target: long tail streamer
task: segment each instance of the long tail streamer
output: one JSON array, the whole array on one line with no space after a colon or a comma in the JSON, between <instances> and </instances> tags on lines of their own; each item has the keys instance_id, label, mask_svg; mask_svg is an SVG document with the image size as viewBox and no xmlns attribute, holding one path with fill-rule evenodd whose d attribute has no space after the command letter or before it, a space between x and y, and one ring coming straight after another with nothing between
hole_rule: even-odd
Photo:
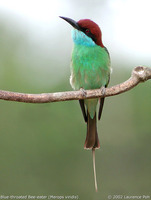
<instances>
[{"instance_id":1,"label":"long tail streamer","mask_svg":"<svg viewBox=\"0 0 151 200\"><path fill-rule=\"evenodd\" d=\"M92 148L92 151L93 163L94 177L95 187L96 193L98 190L97 185L96 172L95 159L95 148Z\"/></svg>"}]
</instances>

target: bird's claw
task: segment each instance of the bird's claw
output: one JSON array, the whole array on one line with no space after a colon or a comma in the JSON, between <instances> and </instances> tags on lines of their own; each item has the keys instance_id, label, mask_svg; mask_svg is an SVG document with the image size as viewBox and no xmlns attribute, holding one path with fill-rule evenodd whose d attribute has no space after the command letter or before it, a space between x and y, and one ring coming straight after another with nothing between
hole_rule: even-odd
<instances>
[{"instance_id":1,"label":"bird's claw","mask_svg":"<svg viewBox=\"0 0 151 200\"><path fill-rule=\"evenodd\" d=\"M103 86L99 89L101 89L101 92L104 98L106 92L106 88Z\"/></svg>"},{"instance_id":2,"label":"bird's claw","mask_svg":"<svg viewBox=\"0 0 151 200\"><path fill-rule=\"evenodd\" d=\"M83 96L84 96L85 98L87 93L85 92L87 91L82 88L80 88L80 92L81 91Z\"/></svg>"}]
</instances>

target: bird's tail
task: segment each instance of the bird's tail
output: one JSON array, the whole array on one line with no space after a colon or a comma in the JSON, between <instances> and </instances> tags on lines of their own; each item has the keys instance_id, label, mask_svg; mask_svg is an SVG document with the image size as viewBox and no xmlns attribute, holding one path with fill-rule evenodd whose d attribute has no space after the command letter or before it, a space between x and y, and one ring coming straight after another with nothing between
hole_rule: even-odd
<instances>
[{"instance_id":1,"label":"bird's tail","mask_svg":"<svg viewBox=\"0 0 151 200\"><path fill-rule=\"evenodd\" d=\"M89 112L87 110L87 133L85 142L84 147L86 149L96 149L100 148L100 145L97 131L96 118L96 112L95 114L93 120L90 116Z\"/></svg>"},{"instance_id":2,"label":"bird's tail","mask_svg":"<svg viewBox=\"0 0 151 200\"><path fill-rule=\"evenodd\" d=\"M88 111L87 112L87 133L85 142L84 147L86 149L92 149L93 163L94 174L95 188L97 193L97 182L96 175L95 160L95 149L101 148L100 147L100 145L97 131L96 116L96 111L94 117L93 119L92 119Z\"/></svg>"},{"instance_id":3,"label":"bird's tail","mask_svg":"<svg viewBox=\"0 0 151 200\"><path fill-rule=\"evenodd\" d=\"M95 188L96 192L98 191L97 182L96 173L95 160L95 149L93 147L92 151L93 163L94 177Z\"/></svg>"}]
</instances>

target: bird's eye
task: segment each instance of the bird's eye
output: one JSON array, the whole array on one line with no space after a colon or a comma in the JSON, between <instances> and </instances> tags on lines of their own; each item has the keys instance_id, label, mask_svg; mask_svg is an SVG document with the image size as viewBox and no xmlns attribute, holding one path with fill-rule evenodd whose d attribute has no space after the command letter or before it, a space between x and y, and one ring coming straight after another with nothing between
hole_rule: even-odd
<instances>
[{"instance_id":1,"label":"bird's eye","mask_svg":"<svg viewBox=\"0 0 151 200\"><path fill-rule=\"evenodd\" d=\"M87 29L85 31L86 34L90 33L90 31L91 30Z\"/></svg>"}]
</instances>

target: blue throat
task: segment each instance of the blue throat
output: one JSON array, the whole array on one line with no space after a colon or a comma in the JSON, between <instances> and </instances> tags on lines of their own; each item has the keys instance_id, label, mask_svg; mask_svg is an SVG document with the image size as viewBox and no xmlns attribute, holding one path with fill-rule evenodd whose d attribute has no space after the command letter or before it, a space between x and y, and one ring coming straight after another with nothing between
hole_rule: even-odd
<instances>
[{"instance_id":1,"label":"blue throat","mask_svg":"<svg viewBox=\"0 0 151 200\"><path fill-rule=\"evenodd\" d=\"M72 38L74 43L80 45L92 47L92 46L96 46L95 42L89 37L84 33L83 32L76 29L72 29Z\"/></svg>"}]
</instances>

